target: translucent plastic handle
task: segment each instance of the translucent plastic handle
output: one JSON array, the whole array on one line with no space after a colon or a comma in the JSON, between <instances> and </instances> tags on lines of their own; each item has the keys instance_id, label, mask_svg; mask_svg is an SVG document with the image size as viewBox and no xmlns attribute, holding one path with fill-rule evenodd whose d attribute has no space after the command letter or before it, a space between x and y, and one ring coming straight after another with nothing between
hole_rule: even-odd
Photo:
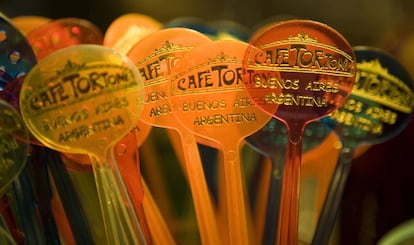
<instances>
[{"instance_id":1,"label":"translucent plastic handle","mask_svg":"<svg viewBox=\"0 0 414 245\"><path fill-rule=\"evenodd\" d=\"M136 214L140 225L141 231L143 232L145 239L148 244L152 244L150 234L148 228L146 217L142 205L144 193L141 181L140 161L139 156L139 151L137 145L137 138L135 129L132 131L120 141L116 144L112 153L112 160L116 163L116 167L118 167L121 176Z\"/></svg>"},{"instance_id":2,"label":"translucent plastic handle","mask_svg":"<svg viewBox=\"0 0 414 245\"><path fill-rule=\"evenodd\" d=\"M86 215L81 203L80 199L62 159L59 152L54 151L50 150L47 155L48 159L48 166L58 193L61 200L62 205L67 217L74 239L77 243L94 244L91 228L87 221Z\"/></svg>"},{"instance_id":3,"label":"translucent plastic handle","mask_svg":"<svg viewBox=\"0 0 414 245\"><path fill-rule=\"evenodd\" d=\"M187 177L190 186L200 232L202 243L207 245L210 244L212 245L221 244L217 226L216 216L213 207L210 195L206 181L202 164L195 136L191 133L185 130L183 130L180 134L183 147L186 171L188 172Z\"/></svg>"},{"instance_id":4,"label":"translucent plastic handle","mask_svg":"<svg viewBox=\"0 0 414 245\"><path fill-rule=\"evenodd\" d=\"M175 241L156 203L144 179L142 179L142 182L145 194L143 201L144 210L146 214L149 227L155 245L156 244L161 244L176 245Z\"/></svg>"},{"instance_id":5,"label":"translucent plastic handle","mask_svg":"<svg viewBox=\"0 0 414 245\"><path fill-rule=\"evenodd\" d=\"M352 155L350 151L346 150L342 150L342 152L339 157L336 167L333 174L321 213L319 217L317 225L311 245L323 245L328 244L339 210L346 184L351 168L352 159Z\"/></svg>"},{"instance_id":6,"label":"translucent plastic handle","mask_svg":"<svg viewBox=\"0 0 414 245\"><path fill-rule=\"evenodd\" d=\"M269 191L267 203L266 208L266 215L263 236L263 240L265 244L275 244L278 224L279 209L281 197L281 192L282 178L281 174L283 169L283 163L279 162L281 157L272 156L271 161L271 174L269 186Z\"/></svg>"},{"instance_id":7,"label":"translucent plastic handle","mask_svg":"<svg viewBox=\"0 0 414 245\"><path fill-rule=\"evenodd\" d=\"M225 187L227 206L228 218L227 222L229 226L229 244L234 244L243 245L250 244L249 237L249 232L247 222L247 216L245 204L244 191L242 179L242 175L240 163L240 158L238 150L227 149L223 149L224 159Z\"/></svg>"},{"instance_id":8,"label":"translucent plastic handle","mask_svg":"<svg viewBox=\"0 0 414 245\"><path fill-rule=\"evenodd\" d=\"M300 180L302 136L302 131L303 127L296 127L294 128L290 128L289 137L287 148L286 161L283 176L282 183L281 204L279 212L278 233L278 240L280 245L293 245L298 244L299 210Z\"/></svg>"},{"instance_id":9,"label":"translucent plastic handle","mask_svg":"<svg viewBox=\"0 0 414 245\"><path fill-rule=\"evenodd\" d=\"M45 244L45 238L44 234L41 230L41 226L33 206L34 195L30 177L31 175L29 168L25 168L20 174L17 179L13 183L13 188L12 197L15 202L16 216L21 228L25 235L23 239L25 244L31 245L32 244Z\"/></svg>"},{"instance_id":10,"label":"translucent plastic handle","mask_svg":"<svg viewBox=\"0 0 414 245\"><path fill-rule=\"evenodd\" d=\"M142 245L146 245L147 243L142 231L138 218L133 205L129 196L129 194L123 182L122 176L119 171L116 164L111 169L113 171L107 172L107 176L109 181L108 184L114 183L118 183L119 189L115 188L115 192L113 197L113 201L117 204L113 206L118 216L118 221L116 222L123 221L121 224L122 230L123 232L124 242L135 244ZM113 189L113 185L108 185L109 189Z\"/></svg>"},{"instance_id":11,"label":"translucent plastic handle","mask_svg":"<svg viewBox=\"0 0 414 245\"><path fill-rule=\"evenodd\" d=\"M8 229L7 225L4 220L2 216L1 218L0 227L0 244L7 245L15 245L17 244L14 240Z\"/></svg>"},{"instance_id":12,"label":"translucent plastic handle","mask_svg":"<svg viewBox=\"0 0 414 245\"><path fill-rule=\"evenodd\" d=\"M113 204L115 205L112 201L110 195L113 190L108 189L108 183L105 171L111 171L106 168L108 167L100 166L97 162L93 167L93 171L95 179L95 182L99 199L99 202L103 219L104 230L105 232L106 240L108 244L120 244L120 237L119 232L120 228L116 226L115 219L116 221Z\"/></svg>"},{"instance_id":13,"label":"translucent plastic handle","mask_svg":"<svg viewBox=\"0 0 414 245\"><path fill-rule=\"evenodd\" d=\"M106 163L98 163L99 159L92 156L91 158L101 209L104 222L105 230L108 243L112 245L133 244L146 244L145 240L140 229L138 221L132 205L125 188L122 183L123 183L116 166L111 166Z\"/></svg>"}]
</instances>

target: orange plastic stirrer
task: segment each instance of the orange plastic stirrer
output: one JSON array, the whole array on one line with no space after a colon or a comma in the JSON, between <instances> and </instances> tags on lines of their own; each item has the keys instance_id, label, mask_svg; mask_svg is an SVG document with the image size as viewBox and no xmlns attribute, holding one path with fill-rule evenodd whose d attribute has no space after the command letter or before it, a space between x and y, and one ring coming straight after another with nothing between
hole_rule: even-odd
<instances>
[{"instance_id":1,"label":"orange plastic stirrer","mask_svg":"<svg viewBox=\"0 0 414 245\"><path fill-rule=\"evenodd\" d=\"M21 88L20 101L21 114L28 127L34 136L46 146L58 151L73 153L88 153L91 159L102 211L104 219L104 228L109 244L123 244L128 241L137 244L144 244L140 227L128 196L119 175L114 170L113 161L108 161L109 153L117 142L135 127L142 110L143 85L135 68L130 60L111 49L96 45L78 45L62 49L42 59L28 74Z\"/></svg>"},{"instance_id":2,"label":"orange plastic stirrer","mask_svg":"<svg viewBox=\"0 0 414 245\"><path fill-rule=\"evenodd\" d=\"M144 142L150 133L152 126L141 121L138 121L137 127L134 131L135 135L134 139L135 139L136 162L132 162L133 158L127 158L132 161L122 162L133 167L129 170L120 168L121 173L126 180L127 188L139 189L133 193L130 192L130 195L138 196L140 192L142 196L140 203L143 213L138 212L138 216L145 215L145 221L147 226L143 231L145 235L145 232L150 233L151 242L155 244L165 244L174 245L175 242L171 233L154 200L150 191L142 177L138 178L136 177L140 176L139 162L140 160L138 156L139 152L138 149ZM130 148L132 145L127 144L127 148ZM143 222L141 222L141 227L143 226ZM129 134L127 137L132 138ZM140 183L136 183L138 179ZM135 197L131 197L133 201ZM134 179L129 181L129 178ZM135 192L139 192L138 193L134 195Z\"/></svg>"},{"instance_id":3,"label":"orange plastic stirrer","mask_svg":"<svg viewBox=\"0 0 414 245\"><path fill-rule=\"evenodd\" d=\"M152 244L147 222L144 212L142 204L144 196L144 192L141 180L141 175L138 150L139 145L145 140L149 133L151 128L149 125L143 123L139 123L139 126L131 131L114 146L114 150L112 153L112 157L117 164L120 173L123 179L130 198L144 235L148 244Z\"/></svg>"},{"instance_id":4,"label":"orange plastic stirrer","mask_svg":"<svg viewBox=\"0 0 414 245\"><path fill-rule=\"evenodd\" d=\"M151 193L144 179L142 181L144 188L145 196L143 202L144 210L147 216L149 227L155 244L161 244L176 245L175 241L157 206L155 201L151 194Z\"/></svg>"},{"instance_id":5,"label":"orange plastic stirrer","mask_svg":"<svg viewBox=\"0 0 414 245\"><path fill-rule=\"evenodd\" d=\"M177 64L171 77L171 95L170 99L172 108L177 119L189 130L198 136L214 141L220 146L224 160L225 188L227 205L229 238L229 244L249 244L250 242L245 203L242 174L239 154L241 143L244 137L251 134L259 129L269 121L271 117L257 108L247 94L242 77L242 60L247 44L243 42L234 40L221 40L200 45L191 51L181 60Z\"/></svg>"},{"instance_id":6,"label":"orange plastic stirrer","mask_svg":"<svg viewBox=\"0 0 414 245\"><path fill-rule=\"evenodd\" d=\"M283 245L287 244L292 245L298 243L298 223L300 175L303 131L305 126L312 121L322 118L341 106L350 93L355 82L356 67L355 56L351 46L340 34L328 26L319 22L307 20L291 20L277 23L262 29L254 35L246 52L245 60L247 69L253 68L263 72L254 74L255 87L261 88L268 91L264 98L265 105L274 104L280 105L275 114L261 104L257 104L264 111L285 123L288 129L288 138L285 168L283 178L278 237L279 244ZM270 72L278 72L280 77L269 77ZM273 93L274 88L282 89L282 93ZM252 97L256 95L254 90L248 90Z\"/></svg>"},{"instance_id":7,"label":"orange plastic stirrer","mask_svg":"<svg viewBox=\"0 0 414 245\"><path fill-rule=\"evenodd\" d=\"M210 42L209 38L199 32L185 28L168 28L153 33L145 37L140 41L129 51L127 55L136 65L144 81L146 94L144 110L140 120L141 120L151 125L176 130L180 137L184 154L186 171L194 203L201 239L203 244L220 244L214 210L205 178L201 159L198 152L197 143L194 135L189 131L182 127L173 114L169 104L168 95L170 84L169 76L175 65L185 54L195 47L203 43Z\"/></svg>"}]
</instances>

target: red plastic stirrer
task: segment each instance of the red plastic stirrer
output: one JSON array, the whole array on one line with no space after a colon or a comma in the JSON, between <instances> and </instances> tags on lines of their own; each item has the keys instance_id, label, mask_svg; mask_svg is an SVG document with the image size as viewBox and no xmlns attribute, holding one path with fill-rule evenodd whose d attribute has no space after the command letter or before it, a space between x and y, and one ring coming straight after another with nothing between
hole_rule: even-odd
<instances>
[{"instance_id":1,"label":"red plastic stirrer","mask_svg":"<svg viewBox=\"0 0 414 245\"><path fill-rule=\"evenodd\" d=\"M246 52L245 59L246 76L255 82L252 87L257 89L248 89L250 95L256 97L256 91L269 90L262 98L264 103L257 103L258 106L271 115L285 123L288 129L288 141L282 191L279 221L278 244L284 245L286 244L293 245L298 243L298 221L300 184L301 150L303 131L305 126L309 123L325 116L341 106L352 90L355 81L356 67L355 56L351 46L338 32L326 25L315 21L305 20L291 20L277 23L262 29L254 35ZM275 113L268 111L267 106L272 104L280 105ZM281 89L282 93L275 93L274 89ZM279 77L273 74L278 71Z\"/></svg>"},{"instance_id":2,"label":"red plastic stirrer","mask_svg":"<svg viewBox=\"0 0 414 245\"><path fill-rule=\"evenodd\" d=\"M97 26L91 22L81 18L61 18L50 21L34 29L25 36L32 47L37 59L40 60L46 57L56 51L66 47L79 45L80 44L92 44L101 45L103 42L103 34Z\"/></svg>"}]
</instances>

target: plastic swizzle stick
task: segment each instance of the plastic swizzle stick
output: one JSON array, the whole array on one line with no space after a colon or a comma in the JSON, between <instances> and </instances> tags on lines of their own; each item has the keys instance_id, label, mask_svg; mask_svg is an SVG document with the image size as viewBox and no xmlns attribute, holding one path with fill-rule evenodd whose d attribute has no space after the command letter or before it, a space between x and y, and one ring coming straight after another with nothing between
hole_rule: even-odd
<instances>
[{"instance_id":1,"label":"plastic swizzle stick","mask_svg":"<svg viewBox=\"0 0 414 245\"><path fill-rule=\"evenodd\" d=\"M90 155L92 163L103 215L106 235L110 244L141 244L146 242L140 235L140 227L121 178L116 172L111 172L114 168L108 158L114 144L135 127L142 110L143 86L136 70L130 60L111 49L96 45L88 45L84 44L62 49L42 59L29 73L21 89L20 100L21 114L32 134L46 146L59 151L71 153L84 153Z\"/></svg>"},{"instance_id":2,"label":"plastic swizzle stick","mask_svg":"<svg viewBox=\"0 0 414 245\"><path fill-rule=\"evenodd\" d=\"M185 28L169 28L149 34L133 46L127 55L135 64L144 81L145 87L145 102L144 111L140 119L143 122L153 126L165 128L177 131L181 142L184 158L185 167L184 167L191 191L195 209L200 236L201 240L203 244L221 244L218 230L213 206L207 184L205 178L203 167L197 146L196 139L192 132L183 127L178 121L172 111L169 99L169 91L171 84L170 75L173 70L176 63L195 47L204 43L210 42L209 38L199 32Z\"/></svg>"},{"instance_id":3,"label":"plastic swizzle stick","mask_svg":"<svg viewBox=\"0 0 414 245\"><path fill-rule=\"evenodd\" d=\"M351 169L352 161L355 151L358 147L364 144L372 145L384 142L398 135L408 124L412 117L414 93L414 84L409 74L401 64L391 55L382 50L373 47L359 46L354 48L358 64L357 79L351 94L343 106L322 121L336 132L342 143L342 148L338 159L318 222L312 242L313 245L323 245L328 244L340 206L346 183Z\"/></svg>"},{"instance_id":4,"label":"plastic swizzle stick","mask_svg":"<svg viewBox=\"0 0 414 245\"><path fill-rule=\"evenodd\" d=\"M283 178L279 220L278 241L280 245L293 245L298 243L298 221L300 186L300 176L303 132L306 125L329 114L340 106L349 95L355 80L356 67L355 56L351 47L345 39L337 32L325 24L308 20L291 20L280 22L262 29L253 35L249 47L246 51L245 62L246 75L252 79L245 81L254 81L248 89L252 98L260 98L253 101L266 112L281 121L287 126L288 134L286 153L286 160ZM276 111L268 111L267 107L272 104L280 105Z\"/></svg>"},{"instance_id":5,"label":"plastic swizzle stick","mask_svg":"<svg viewBox=\"0 0 414 245\"><path fill-rule=\"evenodd\" d=\"M249 99L244 87L242 75L242 65L243 53L247 46L244 42L233 40L219 40L200 45L196 47L177 63L172 74L171 95L170 100L174 114L182 125L196 135L214 142L223 153L224 161L225 189L227 206L228 244L248 244L253 242L249 234L250 230L247 221L247 212L244 193L242 171L240 160L240 149L241 143L245 137L253 133L265 125L271 118L256 107L253 102Z\"/></svg>"}]
</instances>

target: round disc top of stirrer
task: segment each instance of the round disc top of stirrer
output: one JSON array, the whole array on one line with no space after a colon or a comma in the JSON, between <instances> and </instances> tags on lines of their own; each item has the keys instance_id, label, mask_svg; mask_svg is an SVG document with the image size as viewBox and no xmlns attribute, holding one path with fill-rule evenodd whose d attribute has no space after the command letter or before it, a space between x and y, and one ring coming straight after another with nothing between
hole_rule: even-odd
<instances>
[{"instance_id":1,"label":"round disc top of stirrer","mask_svg":"<svg viewBox=\"0 0 414 245\"><path fill-rule=\"evenodd\" d=\"M63 18L59 19L53 20L40 26L29 32L26 36L34 51L38 60L40 60L58 50L69 46L81 44L93 44L102 45L103 41L103 34L97 26L87 20L79 18Z\"/></svg>"},{"instance_id":2,"label":"round disc top of stirrer","mask_svg":"<svg viewBox=\"0 0 414 245\"><path fill-rule=\"evenodd\" d=\"M398 134L407 126L412 115L412 111L414 107L414 85L409 73L394 57L382 50L371 47L358 46L354 48L358 63L357 77L355 85L349 98L345 101L344 105L327 117L321 120L334 129L346 142L351 149L362 143L371 144L375 144L383 142Z\"/></svg>"},{"instance_id":3,"label":"round disc top of stirrer","mask_svg":"<svg viewBox=\"0 0 414 245\"><path fill-rule=\"evenodd\" d=\"M145 87L145 104L143 113L140 119L144 122L154 126L173 128L177 127L177 120L173 114L168 98L169 94L170 82L169 77L176 63L195 47L199 45L211 41L206 35L191 29L178 27L176 28L169 28L157 31L145 37L134 45L130 50L127 55L135 64L143 80Z\"/></svg>"},{"instance_id":4,"label":"round disc top of stirrer","mask_svg":"<svg viewBox=\"0 0 414 245\"><path fill-rule=\"evenodd\" d=\"M184 56L176 65L172 74L171 93L170 101L174 114L181 123L192 132L199 136L207 138L217 142L221 142L225 145L230 142L234 142L251 134L258 130L272 118L256 107L254 102L248 95L244 86L242 66L243 56L247 46L245 42L234 40L216 40L197 46ZM275 111L278 105L272 105Z\"/></svg>"},{"instance_id":5,"label":"round disc top of stirrer","mask_svg":"<svg viewBox=\"0 0 414 245\"><path fill-rule=\"evenodd\" d=\"M84 45L70 47L57 51L40 61L28 74L22 87L20 97L20 108L22 116L28 127L36 138L50 148L64 152L101 154L135 127L142 111L143 84L133 63L127 58L111 49L98 45Z\"/></svg>"},{"instance_id":6,"label":"round disc top of stirrer","mask_svg":"<svg viewBox=\"0 0 414 245\"><path fill-rule=\"evenodd\" d=\"M341 105L349 95L355 82L356 66L355 55L352 48L340 33L325 24L309 20L289 20L270 25L254 34L246 51L245 58L245 81L252 81L246 87L252 97L262 97L263 103L258 104L262 109L279 119L288 123L295 122L304 125L310 121L318 119L330 113ZM270 103L279 105L277 113L269 112L267 107Z\"/></svg>"},{"instance_id":7,"label":"round disc top of stirrer","mask_svg":"<svg viewBox=\"0 0 414 245\"><path fill-rule=\"evenodd\" d=\"M162 25L159 21L149 16L141 14L135 13L128 13L130 14L125 14L119 17L112 22L107 29L104 35L103 45L109 47L113 48L122 54L126 54L134 44L149 34L161 29Z\"/></svg>"},{"instance_id":8,"label":"round disc top of stirrer","mask_svg":"<svg viewBox=\"0 0 414 245\"><path fill-rule=\"evenodd\" d=\"M6 191L11 182L19 175L25 165L28 154L28 134L25 125L16 109L3 100L0 100L0 196L2 196Z\"/></svg>"},{"instance_id":9,"label":"round disc top of stirrer","mask_svg":"<svg viewBox=\"0 0 414 245\"><path fill-rule=\"evenodd\" d=\"M0 14L0 90L3 90L4 87L8 82L28 73L32 67L37 63L36 58L32 49L30 45L24 36L12 23L6 16Z\"/></svg>"}]
</instances>

